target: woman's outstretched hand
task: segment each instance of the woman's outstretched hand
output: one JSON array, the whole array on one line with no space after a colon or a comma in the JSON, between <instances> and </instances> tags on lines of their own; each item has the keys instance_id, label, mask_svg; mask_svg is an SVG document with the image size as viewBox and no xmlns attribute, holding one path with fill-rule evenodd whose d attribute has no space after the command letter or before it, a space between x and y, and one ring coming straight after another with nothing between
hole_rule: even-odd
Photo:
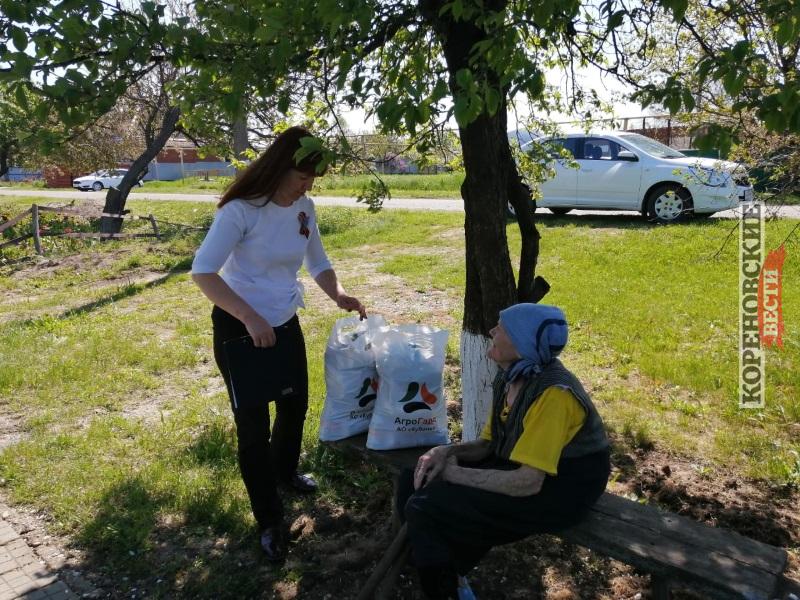
<instances>
[{"instance_id":1,"label":"woman's outstretched hand","mask_svg":"<svg viewBox=\"0 0 800 600\"><path fill-rule=\"evenodd\" d=\"M364 306L357 298L343 294L340 294L337 298L336 303L339 308L348 311L357 311L359 314L361 319L363 320L367 318L366 310Z\"/></svg>"}]
</instances>

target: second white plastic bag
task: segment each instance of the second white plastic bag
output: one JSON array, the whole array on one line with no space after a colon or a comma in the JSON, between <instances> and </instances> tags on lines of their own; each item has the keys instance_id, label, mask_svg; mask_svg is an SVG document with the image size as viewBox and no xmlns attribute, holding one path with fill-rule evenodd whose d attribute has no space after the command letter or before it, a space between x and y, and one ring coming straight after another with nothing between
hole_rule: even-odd
<instances>
[{"instance_id":1,"label":"second white plastic bag","mask_svg":"<svg viewBox=\"0 0 800 600\"><path fill-rule=\"evenodd\" d=\"M319 436L321 441L332 441L346 438L367 431L372 413L378 387L378 378L371 346L373 333L386 323L382 316L370 316L362 322L357 316L340 319L335 323L327 343L324 356L326 395L324 407L320 422Z\"/></svg>"},{"instance_id":2,"label":"second white plastic bag","mask_svg":"<svg viewBox=\"0 0 800 600\"><path fill-rule=\"evenodd\" d=\"M402 325L380 328L371 339L380 383L366 443L367 448L378 450L445 444L449 443L446 406L442 377L445 360L448 331L421 325Z\"/></svg>"}]
</instances>

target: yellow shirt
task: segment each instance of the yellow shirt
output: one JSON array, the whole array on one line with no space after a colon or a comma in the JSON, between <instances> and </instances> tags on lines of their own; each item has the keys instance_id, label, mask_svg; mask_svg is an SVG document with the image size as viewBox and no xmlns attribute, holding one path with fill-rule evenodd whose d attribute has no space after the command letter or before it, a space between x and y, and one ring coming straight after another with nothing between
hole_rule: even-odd
<instances>
[{"instance_id":1,"label":"yellow shirt","mask_svg":"<svg viewBox=\"0 0 800 600\"><path fill-rule=\"evenodd\" d=\"M557 466L563 449L579 430L586 418L586 413L577 398L566 388L551 386L544 391L528 410L523 420L523 432L512 450L510 457L512 461L539 469L551 475L557 475ZM480 437L489 442L492 438L491 429L492 415L490 410L489 418L483 429ZM509 410L507 404L500 416L501 422L505 423Z\"/></svg>"}]
</instances>

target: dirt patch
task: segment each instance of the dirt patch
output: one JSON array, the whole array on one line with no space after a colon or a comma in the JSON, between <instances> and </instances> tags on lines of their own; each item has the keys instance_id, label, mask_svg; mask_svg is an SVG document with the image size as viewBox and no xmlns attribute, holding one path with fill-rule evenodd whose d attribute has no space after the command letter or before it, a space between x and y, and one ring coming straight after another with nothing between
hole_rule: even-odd
<instances>
[{"instance_id":1,"label":"dirt patch","mask_svg":"<svg viewBox=\"0 0 800 600\"><path fill-rule=\"evenodd\" d=\"M23 420L23 415L0 412L0 450L9 446L16 444L25 438L25 434L22 430L21 424Z\"/></svg>"},{"instance_id":2,"label":"dirt patch","mask_svg":"<svg viewBox=\"0 0 800 600\"><path fill-rule=\"evenodd\" d=\"M752 481L726 473L714 473L712 466L676 457L655 449L649 451L637 449L633 451L620 451L615 456L614 461L617 480L609 489L615 493L645 499L670 511L710 525L733 531L762 542L780 547L800 547L800 493L789 486L772 486L760 481ZM618 441L616 448L625 447Z\"/></svg>"},{"instance_id":3,"label":"dirt patch","mask_svg":"<svg viewBox=\"0 0 800 600\"><path fill-rule=\"evenodd\" d=\"M79 273L86 271L98 270L110 267L123 257L130 254L130 250L124 249L102 252L86 252L52 258L38 257L28 264L22 265L8 274L15 279L25 279L33 277L40 278L50 276L58 272L69 270Z\"/></svg>"},{"instance_id":4,"label":"dirt patch","mask_svg":"<svg viewBox=\"0 0 800 600\"><path fill-rule=\"evenodd\" d=\"M396 324L422 322L429 325L452 330L460 325L450 314L456 308L461 300L441 290L419 290L407 284L403 278L390 274L372 272L367 283L355 283L346 287L348 293L359 298L370 313L382 315L390 323ZM330 300L313 282L305 287L309 306L328 306ZM340 278L345 279L348 275L344 272L339 272ZM364 272L360 269L352 275L356 277Z\"/></svg>"}]
</instances>

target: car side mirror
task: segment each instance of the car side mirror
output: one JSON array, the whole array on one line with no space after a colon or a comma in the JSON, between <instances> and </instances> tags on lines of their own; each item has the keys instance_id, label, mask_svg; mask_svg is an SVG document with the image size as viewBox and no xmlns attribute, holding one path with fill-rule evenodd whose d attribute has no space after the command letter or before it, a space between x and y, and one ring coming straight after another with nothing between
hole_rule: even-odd
<instances>
[{"instance_id":1,"label":"car side mirror","mask_svg":"<svg viewBox=\"0 0 800 600\"><path fill-rule=\"evenodd\" d=\"M633 152L626 150L621 150L617 155L617 159L625 161L635 162L639 160L637 156Z\"/></svg>"}]
</instances>

